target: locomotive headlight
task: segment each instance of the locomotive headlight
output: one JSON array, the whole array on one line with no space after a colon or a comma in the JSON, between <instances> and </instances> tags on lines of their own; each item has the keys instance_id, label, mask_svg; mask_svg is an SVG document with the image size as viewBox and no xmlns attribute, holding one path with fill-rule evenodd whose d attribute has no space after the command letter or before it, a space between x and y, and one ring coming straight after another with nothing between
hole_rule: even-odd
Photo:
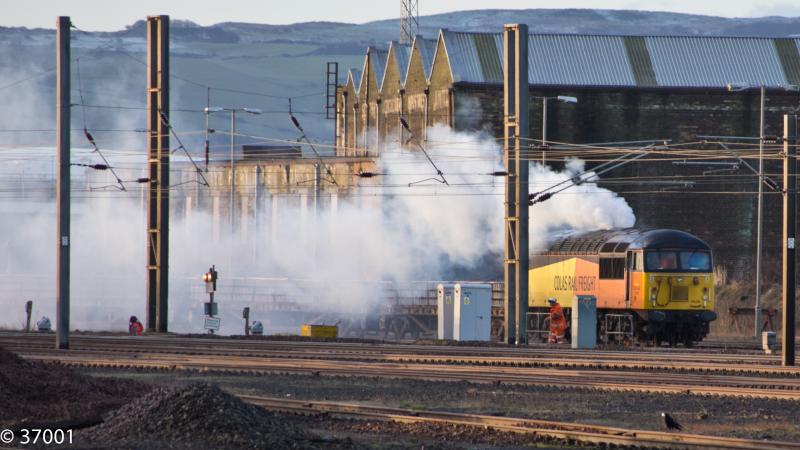
<instances>
[{"instance_id":1,"label":"locomotive headlight","mask_svg":"<svg viewBox=\"0 0 800 450\"><path fill-rule=\"evenodd\" d=\"M694 278L693 276L693 284L695 285L699 285L700 281L699 277L695 276Z\"/></svg>"},{"instance_id":2,"label":"locomotive headlight","mask_svg":"<svg viewBox=\"0 0 800 450\"><path fill-rule=\"evenodd\" d=\"M683 277L678 277L677 280L678 283L683 283L683 279L684 281Z\"/></svg>"}]
</instances>

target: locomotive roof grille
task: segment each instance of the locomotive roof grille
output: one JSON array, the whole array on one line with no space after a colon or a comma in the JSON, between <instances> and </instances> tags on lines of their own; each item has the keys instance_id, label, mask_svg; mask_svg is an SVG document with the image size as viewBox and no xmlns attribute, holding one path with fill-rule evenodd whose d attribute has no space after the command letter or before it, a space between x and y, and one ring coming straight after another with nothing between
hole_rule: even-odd
<instances>
[{"instance_id":1,"label":"locomotive roof grille","mask_svg":"<svg viewBox=\"0 0 800 450\"><path fill-rule=\"evenodd\" d=\"M603 244L600 250L601 253L612 253L617 246L618 244L615 242L608 242L604 244Z\"/></svg>"},{"instance_id":2,"label":"locomotive roof grille","mask_svg":"<svg viewBox=\"0 0 800 450\"><path fill-rule=\"evenodd\" d=\"M626 242L620 242L616 247L614 250L614 252L618 253L626 251L630 245L630 243Z\"/></svg>"},{"instance_id":3,"label":"locomotive roof grille","mask_svg":"<svg viewBox=\"0 0 800 450\"><path fill-rule=\"evenodd\" d=\"M560 239L553 243L548 251L543 253L577 254L621 253L628 250L643 249L690 249L711 250L708 244L696 236L679 230L668 229L643 230L630 228L595 231L584 233L573 234Z\"/></svg>"}]
</instances>

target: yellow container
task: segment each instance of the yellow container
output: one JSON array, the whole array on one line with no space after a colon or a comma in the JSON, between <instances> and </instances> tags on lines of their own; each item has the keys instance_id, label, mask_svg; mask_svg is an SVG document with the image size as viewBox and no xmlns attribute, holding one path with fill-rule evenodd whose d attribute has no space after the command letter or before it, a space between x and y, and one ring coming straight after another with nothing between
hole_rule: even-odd
<instances>
[{"instance_id":1,"label":"yellow container","mask_svg":"<svg viewBox=\"0 0 800 450\"><path fill-rule=\"evenodd\" d=\"M332 325L319 325L303 324L301 327L301 331L300 335L306 337L316 337L333 338L337 338L338 334L338 326Z\"/></svg>"}]
</instances>

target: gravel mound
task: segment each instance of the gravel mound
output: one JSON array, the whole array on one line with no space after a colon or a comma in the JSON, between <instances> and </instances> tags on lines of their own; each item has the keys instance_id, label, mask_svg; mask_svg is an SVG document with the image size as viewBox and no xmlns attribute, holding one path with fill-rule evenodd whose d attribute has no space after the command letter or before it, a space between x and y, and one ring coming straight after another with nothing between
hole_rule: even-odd
<instances>
[{"instance_id":1,"label":"gravel mound","mask_svg":"<svg viewBox=\"0 0 800 450\"><path fill-rule=\"evenodd\" d=\"M31 421L77 420L100 416L105 413L118 407L148 388L134 381L96 378L82 374L66 367L27 361L0 347L0 425L5 425Z\"/></svg>"},{"instance_id":2,"label":"gravel mound","mask_svg":"<svg viewBox=\"0 0 800 450\"><path fill-rule=\"evenodd\" d=\"M85 432L83 438L90 442L103 442L114 446L135 443L134 447L139 447L146 443L148 447L187 448L307 448L313 445L315 438L304 431L292 421L245 402L210 384L193 384L185 387L155 389L145 396L111 413L102 424Z\"/></svg>"}]
</instances>

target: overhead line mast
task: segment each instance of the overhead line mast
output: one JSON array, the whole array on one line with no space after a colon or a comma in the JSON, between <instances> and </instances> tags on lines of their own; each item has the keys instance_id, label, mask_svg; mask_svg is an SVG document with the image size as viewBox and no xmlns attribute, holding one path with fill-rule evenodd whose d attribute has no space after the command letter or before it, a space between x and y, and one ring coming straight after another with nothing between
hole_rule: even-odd
<instances>
[{"instance_id":1,"label":"overhead line mast","mask_svg":"<svg viewBox=\"0 0 800 450\"><path fill-rule=\"evenodd\" d=\"M57 96L56 100L58 172L57 176L56 199L58 221L57 226L57 243L56 247L57 261L56 296L56 323L57 339L56 348L61 349L69 349L70 308L70 251L71 171L71 152L70 131L71 125L70 51L70 30L71 22L69 16L60 16L57 20Z\"/></svg>"},{"instance_id":2,"label":"overhead line mast","mask_svg":"<svg viewBox=\"0 0 800 450\"><path fill-rule=\"evenodd\" d=\"M147 316L146 325L149 332L168 332L168 266L169 234L169 199L170 133L168 128L169 114L169 15L147 17L148 79L148 132L149 198L147 240Z\"/></svg>"},{"instance_id":3,"label":"overhead line mast","mask_svg":"<svg viewBox=\"0 0 800 450\"><path fill-rule=\"evenodd\" d=\"M504 30L504 163L507 174L505 188L504 298L505 314L505 339L508 344L520 345L526 342L526 319L528 296L528 279L529 257L528 252L529 222L528 209L529 185L529 161L522 157L523 141L528 138L529 129L528 114L528 28L526 24L505 25Z\"/></svg>"},{"instance_id":4,"label":"overhead line mast","mask_svg":"<svg viewBox=\"0 0 800 450\"><path fill-rule=\"evenodd\" d=\"M400 33L400 44L412 44L415 35L419 34L418 0L401 0Z\"/></svg>"}]
</instances>

